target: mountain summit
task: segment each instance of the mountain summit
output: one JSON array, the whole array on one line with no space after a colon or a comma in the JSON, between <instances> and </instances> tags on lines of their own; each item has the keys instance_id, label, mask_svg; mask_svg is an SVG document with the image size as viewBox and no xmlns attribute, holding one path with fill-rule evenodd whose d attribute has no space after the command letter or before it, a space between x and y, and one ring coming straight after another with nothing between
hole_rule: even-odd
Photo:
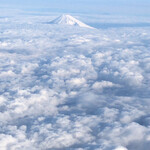
<instances>
[{"instance_id":1,"label":"mountain summit","mask_svg":"<svg viewBox=\"0 0 150 150\"><path fill-rule=\"evenodd\" d=\"M58 24L67 25L78 26L86 28L94 28L90 26L85 24L82 22L69 15L63 15L65 14L62 15L49 23L52 24Z\"/></svg>"}]
</instances>

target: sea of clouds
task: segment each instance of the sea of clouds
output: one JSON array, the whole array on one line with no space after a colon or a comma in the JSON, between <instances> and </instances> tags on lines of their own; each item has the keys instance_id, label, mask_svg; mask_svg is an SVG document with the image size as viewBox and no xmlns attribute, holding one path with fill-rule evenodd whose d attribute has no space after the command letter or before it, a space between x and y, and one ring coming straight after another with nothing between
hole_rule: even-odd
<instances>
[{"instance_id":1,"label":"sea of clouds","mask_svg":"<svg viewBox=\"0 0 150 150\"><path fill-rule=\"evenodd\" d=\"M127 27L100 29L88 29L69 26L54 25L46 24L50 17L40 16L0 17L0 150L97 150L149 150L150 146L150 49L150 27Z\"/></svg>"}]
</instances>

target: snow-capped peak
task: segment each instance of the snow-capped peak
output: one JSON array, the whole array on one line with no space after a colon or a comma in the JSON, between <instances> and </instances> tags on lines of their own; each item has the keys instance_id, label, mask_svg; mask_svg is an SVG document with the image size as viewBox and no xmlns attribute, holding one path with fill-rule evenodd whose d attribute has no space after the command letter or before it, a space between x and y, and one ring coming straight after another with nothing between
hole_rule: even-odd
<instances>
[{"instance_id":1,"label":"snow-capped peak","mask_svg":"<svg viewBox=\"0 0 150 150\"><path fill-rule=\"evenodd\" d=\"M57 24L68 25L78 26L88 28L94 28L90 26L85 24L82 22L69 15L63 15L65 14L62 15L49 23L53 24Z\"/></svg>"}]
</instances>

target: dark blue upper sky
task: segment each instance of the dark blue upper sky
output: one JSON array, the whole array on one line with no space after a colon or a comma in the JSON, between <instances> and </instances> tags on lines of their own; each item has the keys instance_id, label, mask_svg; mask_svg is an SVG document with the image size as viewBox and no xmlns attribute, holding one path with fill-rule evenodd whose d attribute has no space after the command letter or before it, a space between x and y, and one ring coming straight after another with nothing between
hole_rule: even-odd
<instances>
[{"instance_id":1,"label":"dark blue upper sky","mask_svg":"<svg viewBox=\"0 0 150 150\"><path fill-rule=\"evenodd\" d=\"M149 15L150 13L150 0L0 0L0 6L5 8L6 7L12 8L27 9L34 10L36 9L40 11L45 11L68 12L91 13L98 13L96 14L103 13L113 13L117 14L138 15Z\"/></svg>"}]
</instances>

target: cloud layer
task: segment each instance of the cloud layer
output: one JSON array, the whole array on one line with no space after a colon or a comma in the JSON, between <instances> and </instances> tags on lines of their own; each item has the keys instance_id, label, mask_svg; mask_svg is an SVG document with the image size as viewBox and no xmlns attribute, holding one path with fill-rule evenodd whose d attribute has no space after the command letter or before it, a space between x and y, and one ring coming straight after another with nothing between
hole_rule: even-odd
<instances>
[{"instance_id":1,"label":"cloud layer","mask_svg":"<svg viewBox=\"0 0 150 150\"><path fill-rule=\"evenodd\" d=\"M149 28L114 28L102 30L90 30L66 26L55 26L42 23L42 19L46 20L46 17L29 17L23 20L21 17L17 18L5 18L0 18L0 23L1 27L0 31L1 35L0 40L0 102L0 150L22 150L44 150L65 149L88 150L92 149L99 150L148 150L150 146L150 119L149 110L150 104L149 100L150 96L150 59L149 46L150 32Z\"/></svg>"}]
</instances>

